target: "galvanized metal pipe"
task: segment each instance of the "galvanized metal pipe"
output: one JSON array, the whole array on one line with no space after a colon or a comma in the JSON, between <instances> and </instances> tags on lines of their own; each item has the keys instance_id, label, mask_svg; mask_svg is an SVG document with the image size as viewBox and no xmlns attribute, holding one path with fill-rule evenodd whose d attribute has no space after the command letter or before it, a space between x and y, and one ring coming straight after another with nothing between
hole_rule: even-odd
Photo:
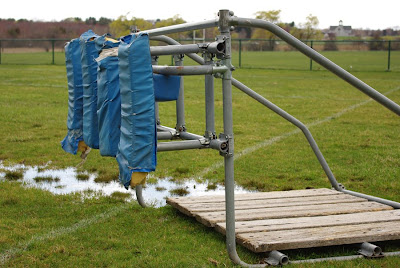
<instances>
[{"instance_id":1,"label":"galvanized metal pipe","mask_svg":"<svg viewBox=\"0 0 400 268\"><path fill-rule=\"evenodd\" d=\"M187 23L158 28L157 29L153 29L142 31L147 33L150 37L153 36L164 35L168 34L195 30L207 28L216 27L218 24L218 19L213 19L211 20L207 20L200 22L191 23Z\"/></svg>"},{"instance_id":2,"label":"galvanized metal pipe","mask_svg":"<svg viewBox=\"0 0 400 268\"><path fill-rule=\"evenodd\" d=\"M145 208L146 206L147 208L147 206L144 200L142 193L142 184L141 186L140 184L135 187L137 200L140 205Z\"/></svg>"},{"instance_id":3,"label":"galvanized metal pipe","mask_svg":"<svg viewBox=\"0 0 400 268\"><path fill-rule=\"evenodd\" d=\"M159 46L151 46L150 48L150 52L152 56L170 55L179 54L196 53L200 52L200 48L198 44L189 44L187 45L179 45Z\"/></svg>"},{"instance_id":4,"label":"galvanized metal pipe","mask_svg":"<svg viewBox=\"0 0 400 268\"><path fill-rule=\"evenodd\" d=\"M205 75L205 104L206 124L206 128L205 135L207 138L211 138L215 137L215 114L214 93L214 77L211 75ZM205 64L210 65L214 64L213 63L209 53L204 54Z\"/></svg>"},{"instance_id":5,"label":"galvanized metal pipe","mask_svg":"<svg viewBox=\"0 0 400 268\"><path fill-rule=\"evenodd\" d=\"M180 132L179 131L179 136L181 139L188 140L201 140L205 139L204 137L199 135L184 131Z\"/></svg>"},{"instance_id":6,"label":"galvanized metal pipe","mask_svg":"<svg viewBox=\"0 0 400 268\"><path fill-rule=\"evenodd\" d=\"M267 265L251 265L242 261L238 255L236 249L235 224L235 206L234 191L235 187L234 174L234 150L233 127L232 98L232 85L231 81L232 75L230 68L223 74L222 82L223 100L223 123L225 136L228 137L228 153L224 155L225 173L225 200L226 222L226 245L228 254L231 260L236 264L247 267L264 267ZM231 43L229 21L230 14L229 10L219 10L219 28L221 35L226 36L226 58L222 61L225 66L231 67Z\"/></svg>"},{"instance_id":7,"label":"galvanized metal pipe","mask_svg":"<svg viewBox=\"0 0 400 268\"><path fill-rule=\"evenodd\" d=\"M187 54L194 53L198 53L203 51L207 51L214 54L219 53L223 53L225 47L223 43L219 42L210 42L212 43L190 44L182 45L156 46L151 46L150 48L150 52L152 56L171 55Z\"/></svg>"},{"instance_id":8,"label":"galvanized metal pipe","mask_svg":"<svg viewBox=\"0 0 400 268\"><path fill-rule=\"evenodd\" d=\"M180 79L180 89L178 98L176 102L176 118L177 122L175 127L177 132L185 131L186 127L185 124L185 114L184 93L184 79L182 76ZM183 66L184 62L183 61L183 56L181 55L175 55L174 57L176 66Z\"/></svg>"},{"instance_id":9,"label":"galvanized metal pipe","mask_svg":"<svg viewBox=\"0 0 400 268\"><path fill-rule=\"evenodd\" d=\"M205 148L209 145L208 144L203 142L204 141L196 140L184 140L186 141L166 142L161 142L157 144L157 152L170 151L180 150L195 149Z\"/></svg>"},{"instance_id":10,"label":"galvanized metal pipe","mask_svg":"<svg viewBox=\"0 0 400 268\"><path fill-rule=\"evenodd\" d=\"M175 136L170 132L157 132L157 139L160 140L170 140Z\"/></svg>"},{"instance_id":11,"label":"galvanized metal pipe","mask_svg":"<svg viewBox=\"0 0 400 268\"><path fill-rule=\"evenodd\" d=\"M255 27L267 30L276 35L286 42L294 47L298 50L324 67L361 91L393 112L400 116L400 106L356 77L345 70L320 54L278 26L265 20L242 18L232 17L230 19L230 25L244 27Z\"/></svg>"},{"instance_id":12,"label":"galvanized metal pipe","mask_svg":"<svg viewBox=\"0 0 400 268\"><path fill-rule=\"evenodd\" d=\"M305 125L300 121L288 113L259 94L249 88L237 80L232 80L232 84L240 90L265 106L285 119L297 127L302 131L305 136L318 160L329 180L333 188L339 191L342 189L338 183L325 159L313 137L311 133Z\"/></svg>"},{"instance_id":13,"label":"galvanized metal pipe","mask_svg":"<svg viewBox=\"0 0 400 268\"><path fill-rule=\"evenodd\" d=\"M312 263L328 261L345 261L357 259L366 258L362 255L353 255L349 256L344 256L334 257L320 258L304 260L292 261L289 262L293 264L306 263ZM398 256L400 255L400 251L396 251L398 252L383 252L384 256Z\"/></svg>"},{"instance_id":14,"label":"galvanized metal pipe","mask_svg":"<svg viewBox=\"0 0 400 268\"><path fill-rule=\"evenodd\" d=\"M175 129L161 125L158 125L157 127L157 131L163 131L170 132L175 135L177 132Z\"/></svg>"},{"instance_id":15,"label":"galvanized metal pipe","mask_svg":"<svg viewBox=\"0 0 400 268\"><path fill-rule=\"evenodd\" d=\"M367 199L371 201L373 201L391 206L396 209L400 209L400 203L398 202L393 201L377 197L361 193L344 189L340 189L339 191L355 196Z\"/></svg>"},{"instance_id":16,"label":"galvanized metal pipe","mask_svg":"<svg viewBox=\"0 0 400 268\"><path fill-rule=\"evenodd\" d=\"M167 66L153 65L153 72L155 73L167 75L181 75L179 76L188 75L202 75L219 73L223 73L227 71L227 67L225 66L211 66L207 65L191 66Z\"/></svg>"}]
</instances>

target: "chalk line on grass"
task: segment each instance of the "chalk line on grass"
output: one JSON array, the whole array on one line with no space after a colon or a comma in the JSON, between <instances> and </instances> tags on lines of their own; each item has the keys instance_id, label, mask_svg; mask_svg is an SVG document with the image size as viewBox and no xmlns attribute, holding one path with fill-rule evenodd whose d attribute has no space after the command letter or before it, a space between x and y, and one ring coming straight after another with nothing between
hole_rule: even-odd
<instances>
[{"instance_id":1,"label":"chalk line on grass","mask_svg":"<svg viewBox=\"0 0 400 268\"><path fill-rule=\"evenodd\" d=\"M105 212L96 215L90 218L86 218L71 226L67 227L61 227L57 229L51 231L45 234L37 235L33 236L29 241L19 243L17 246L4 251L0 256L0 266L1 266L8 262L12 257L25 251L33 244L42 241L53 239L63 235L71 233L79 229L84 228L90 225L109 218L116 215L129 207L129 206L125 204L120 206L114 207Z\"/></svg>"},{"instance_id":2,"label":"chalk line on grass","mask_svg":"<svg viewBox=\"0 0 400 268\"><path fill-rule=\"evenodd\" d=\"M302 131L297 128L295 130L285 133L281 135L270 138L254 145L246 148L239 152L234 154L234 161L253 152L264 147L272 145L284 139L299 133ZM354 105L349 106L341 111L317 121L312 122L304 125L308 128L315 126L328 122L345 114L346 113L366 104L373 101L373 99L369 99ZM204 177L207 174L223 166L224 164L224 160L217 162L210 166L204 169L200 172L193 177L200 178ZM394 92L400 89L400 87L398 87L388 91L382 94L386 95Z\"/></svg>"}]
</instances>

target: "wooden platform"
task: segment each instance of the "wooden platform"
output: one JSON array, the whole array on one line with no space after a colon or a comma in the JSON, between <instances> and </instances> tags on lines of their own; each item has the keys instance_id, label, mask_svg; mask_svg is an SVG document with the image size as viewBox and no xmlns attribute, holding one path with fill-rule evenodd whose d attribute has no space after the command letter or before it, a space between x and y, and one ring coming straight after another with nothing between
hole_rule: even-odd
<instances>
[{"instance_id":1,"label":"wooden platform","mask_svg":"<svg viewBox=\"0 0 400 268\"><path fill-rule=\"evenodd\" d=\"M304 190L241 194L235 195L236 234L237 242L255 252L263 252L275 250L316 247L400 239L400 210L394 210L392 207L329 189L312 189ZM185 214L194 217L206 226L213 227L218 231L225 234L225 204L223 195L217 196L183 197L168 198L166 202Z\"/></svg>"}]
</instances>

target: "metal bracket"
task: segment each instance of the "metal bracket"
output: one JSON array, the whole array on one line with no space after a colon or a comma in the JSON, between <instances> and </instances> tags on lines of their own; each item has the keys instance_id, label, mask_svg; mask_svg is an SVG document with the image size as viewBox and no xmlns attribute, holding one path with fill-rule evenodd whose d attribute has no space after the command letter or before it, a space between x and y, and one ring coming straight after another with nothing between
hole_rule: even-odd
<instances>
[{"instance_id":1,"label":"metal bracket","mask_svg":"<svg viewBox=\"0 0 400 268\"><path fill-rule=\"evenodd\" d=\"M218 35L215 39L215 42L209 44L208 49L211 52L215 54L218 59L225 59L227 55L226 54L226 41L228 37L222 35Z\"/></svg>"},{"instance_id":2,"label":"metal bracket","mask_svg":"<svg viewBox=\"0 0 400 268\"><path fill-rule=\"evenodd\" d=\"M179 132L183 132L186 131L186 126L184 125L179 125L181 126L176 125L176 128L175 128L179 135Z\"/></svg>"},{"instance_id":3,"label":"metal bracket","mask_svg":"<svg viewBox=\"0 0 400 268\"><path fill-rule=\"evenodd\" d=\"M274 266L278 266L285 265L289 263L289 258L284 254L278 251L271 251L268 257L268 258L265 259L265 262L269 265Z\"/></svg>"},{"instance_id":4,"label":"metal bracket","mask_svg":"<svg viewBox=\"0 0 400 268\"><path fill-rule=\"evenodd\" d=\"M177 55L173 55L174 62L178 62L183 60L184 56L184 54L175 54Z\"/></svg>"},{"instance_id":5,"label":"metal bracket","mask_svg":"<svg viewBox=\"0 0 400 268\"><path fill-rule=\"evenodd\" d=\"M346 189L344 185L342 183L338 183L338 185L340 188L341 189L345 190ZM333 186L332 189L334 189Z\"/></svg>"},{"instance_id":6,"label":"metal bracket","mask_svg":"<svg viewBox=\"0 0 400 268\"><path fill-rule=\"evenodd\" d=\"M219 139L221 141L219 150L221 156L233 156L233 136L230 136L220 132Z\"/></svg>"},{"instance_id":7,"label":"metal bracket","mask_svg":"<svg viewBox=\"0 0 400 268\"><path fill-rule=\"evenodd\" d=\"M205 131L205 133L204 137L207 139L211 140L216 139L216 135L215 132L207 131Z\"/></svg>"},{"instance_id":8,"label":"metal bracket","mask_svg":"<svg viewBox=\"0 0 400 268\"><path fill-rule=\"evenodd\" d=\"M367 242L365 242L361 244L361 247L359 251L358 250L359 254L360 254L367 258L380 258L384 257L384 253L383 255L382 250L380 247Z\"/></svg>"}]
</instances>

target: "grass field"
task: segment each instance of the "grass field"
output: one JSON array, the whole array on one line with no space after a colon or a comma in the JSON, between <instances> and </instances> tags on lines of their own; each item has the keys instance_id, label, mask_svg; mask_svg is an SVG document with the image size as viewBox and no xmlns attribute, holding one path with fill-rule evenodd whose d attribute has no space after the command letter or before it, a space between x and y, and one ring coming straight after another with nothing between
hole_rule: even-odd
<instances>
[{"instance_id":1,"label":"grass field","mask_svg":"<svg viewBox=\"0 0 400 268\"><path fill-rule=\"evenodd\" d=\"M80 266L99 267L192 267L233 266L226 253L224 237L168 207L142 209L134 202L127 203L115 198L104 196L83 201L80 194L57 196L45 191L24 187L18 182L10 182L3 179L0 184L0 266L18 267L33 266L43 267ZM399 142L400 118L374 102L360 92L326 71L275 70L263 69L239 69L234 72L235 77L308 125L338 180L350 189L400 202L400 149ZM59 144L66 134L67 102L66 75L64 66L37 65L0 65L0 158L6 166L21 163L28 165L43 165L51 161L48 168L77 166L81 158L64 153ZM293 126L237 90L233 90L235 148L235 178L237 183L249 189L264 191L302 189L309 187L329 187L329 183L305 139ZM222 159L215 151L198 150L159 153L156 177L172 176L177 180L192 178L208 179L216 183L223 183ZM189 132L204 134L205 119L203 77L185 77L186 124ZM397 72L368 72L354 72L353 74L400 104L400 78ZM104 176L117 176L118 168L115 159L101 157L94 149L82 169ZM359 260L348 262L299 265L298 267L400 267L400 257L389 257L381 260ZM353 247L331 247L320 249L296 250L285 252L292 259L354 254ZM160 103L161 122L168 126L175 126L174 103ZM220 83L216 79L216 119L217 133L222 132L222 97ZM263 257L238 246L239 255L247 262L258 263ZM400 241L381 244L386 251L400 250Z\"/></svg>"},{"instance_id":2,"label":"grass field","mask_svg":"<svg viewBox=\"0 0 400 268\"><path fill-rule=\"evenodd\" d=\"M242 68L282 69L293 70L310 70L310 60L305 56L299 52L293 51L265 51L261 52L253 51L243 51L241 54L241 62L240 64ZM322 54L336 63L343 68L349 71L386 71L388 67L388 51L329 51L327 52L322 52ZM1 64L51 64L53 61L53 56L51 52L38 52L34 53L1 53ZM400 72L400 51L391 51L390 64L390 71ZM54 57L54 63L57 65L65 65L65 60L63 52L55 52ZM159 64L171 64L171 58L167 56L161 56ZM238 67L239 65L239 53L234 50L234 59L233 64ZM320 70L323 68L314 62L313 65L313 70Z\"/></svg>"}]
</instances>

